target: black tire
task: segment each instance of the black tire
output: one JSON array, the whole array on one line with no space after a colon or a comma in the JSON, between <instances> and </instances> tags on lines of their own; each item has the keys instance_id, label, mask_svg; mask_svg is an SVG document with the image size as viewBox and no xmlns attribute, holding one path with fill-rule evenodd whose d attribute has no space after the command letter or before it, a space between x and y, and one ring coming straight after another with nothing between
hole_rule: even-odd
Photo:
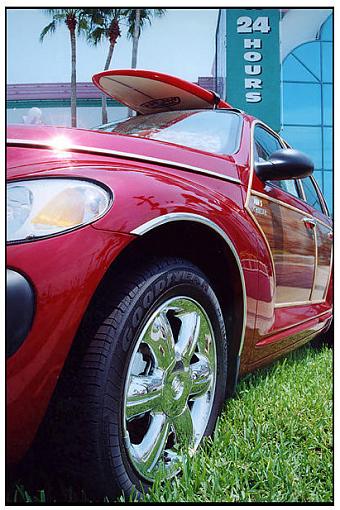
<instances>
[{"instance_id":1,"label":"black tire","mask_svg":"<svg viewBox=\"0 0 340 510\"><path fill-rule=\"evenodd\" d=\"M68 396L61 406L68 414L62 418L67 425L67 440L59 450L73 475L81 479L85 489L102 497L114 498L123 493L128 499L132 493L137 497L149 488L152 483L140 474L131 460L123 438L123 407L125 382L134 348L143 328L153 313L165 303L178 296L186 296L201 306L210 322L215 340L216 383L204 435L211 435L225 399L227 375L227 341L222 313L216 296L205 276L199 269L188 261L176 257L150 261L120 276L120 289L114 289L114 281L106 282L98 295L95 306L81 328L80 335L86 347L68 379Z\"/></svg>"}]
</instances>

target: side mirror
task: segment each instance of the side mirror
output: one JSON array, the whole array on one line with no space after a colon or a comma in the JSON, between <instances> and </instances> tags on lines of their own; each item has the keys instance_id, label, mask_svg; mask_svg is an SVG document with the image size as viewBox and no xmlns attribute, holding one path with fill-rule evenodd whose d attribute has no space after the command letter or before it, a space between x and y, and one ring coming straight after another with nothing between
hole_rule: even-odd
<instances>
[{"instance_id":1,"label":"side mirror","mask_svg":"<svg viewBox=\"0 0 340 510\"><path fill-rule=\"evenodd\" d=\"M286 148L274 152L268 160L255 163L255 173L262 181L273 180L281 180L303 178L311 175L314 169L314 165L311 159L303 153L294 149Z\"/></svg>"}]
</instances>

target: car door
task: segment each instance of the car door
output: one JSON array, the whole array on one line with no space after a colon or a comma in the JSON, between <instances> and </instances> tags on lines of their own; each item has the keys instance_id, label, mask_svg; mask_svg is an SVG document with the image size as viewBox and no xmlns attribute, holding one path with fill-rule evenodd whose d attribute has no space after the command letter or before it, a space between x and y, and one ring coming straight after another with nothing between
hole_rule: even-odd
<instances>
[{"instance_id":1,"label":"car door","mask_svg":"<svg viewBox=\"0 0 340 510\"><path fill-rule=\"evenodd\" d=\"M316 239L313 218L308 213L308 207L302 200L299 183L294 180L275 181L263 183L254 172L249 200L247 206L267 244L273 267L273 297L274 313L266 327L261 327L262 334L275 331L275 309L310 303L316 264ZM254 129L253 138L254 162L269 159L272 153L284 147L279 137L264 125L257 123ZM280 320L280 328L284 324ZM287 317L287 326L290 321Z\"/></svg>"},{"instance_id":2,"label":"car door","mask_svg":"<svg viewBox=\"0 0 340 510\"><path fill-rule=\"evenodd\" d=\"M326 297L331 274L332 265L333 237L332 222L328 214L327 208L316 182L313 177L308 177L301 180L304 199L310 207L310 212L313 216L315 223L315 231L317 243L316 248L316 265L311 300L314 304L324 301Z\"/></svg>"}]
</instances>

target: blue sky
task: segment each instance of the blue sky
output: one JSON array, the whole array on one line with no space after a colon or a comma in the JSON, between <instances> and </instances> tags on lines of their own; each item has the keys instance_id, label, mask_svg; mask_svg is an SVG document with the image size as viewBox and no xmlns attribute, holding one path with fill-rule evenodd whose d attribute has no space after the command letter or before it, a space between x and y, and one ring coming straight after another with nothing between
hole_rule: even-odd
<instances>
[{"instance_id":1,"label":"blue sky","mask_svg":"<svg viewBox=\"0 0 340 510\"><path fill-rule=\"evenodd\" d=\"M166 15L160 19L156 18L151 27L146 27L142 34L139 45L139 55L137 67L177 75L187 80L196 81L198 76L210 76L214 57L215 32L218 14L218 9L168 9ZM60 26L53 35L47 35L43 43L39 43L39 35L43 27L49 23L49 17L40 9L7 9L7 83L21 83L66 82L70 80L70 48L68 32L66 26ZM78 50L77 81L91 81L92 75L103 68L108 47L104 45L95 48L89 47L83 39L78 39ZM125 30L122 30L122 37L118 40L113 57L111 68L129 68L131 63L131 42L125 38Z\"/></svg>"}]
</instances>

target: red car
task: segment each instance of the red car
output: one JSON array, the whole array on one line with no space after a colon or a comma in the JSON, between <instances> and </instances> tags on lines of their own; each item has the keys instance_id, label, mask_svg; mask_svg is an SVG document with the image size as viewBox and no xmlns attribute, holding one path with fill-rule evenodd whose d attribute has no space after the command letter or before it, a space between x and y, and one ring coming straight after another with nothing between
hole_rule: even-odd
<instances>
[{"instance_id":1,"label":"red car","mask_svg":"<svg viewBox=\"0 0 340 510\"><path fill-rule=\"evenodd\" d=\"M93 80L100 89L137 112L136 116L90 130L34 126L17 126L8 128L7 241L7 402L8 462L18 463L33 442L39 428L44 429L46 441L57 444L55 461L100 493L114 495L147 489L161 469L165 478L178 473L186 452L193 455L203 436L211 434L226 398L233 394L239 376L266 364L329 330L332 318L332 220L312 174L313 165L309 158L293 149L266 125L220 100L217 95L185 81L159 73L135 70L116 70L97 74Z\"/></svg>"}]
</instances>

